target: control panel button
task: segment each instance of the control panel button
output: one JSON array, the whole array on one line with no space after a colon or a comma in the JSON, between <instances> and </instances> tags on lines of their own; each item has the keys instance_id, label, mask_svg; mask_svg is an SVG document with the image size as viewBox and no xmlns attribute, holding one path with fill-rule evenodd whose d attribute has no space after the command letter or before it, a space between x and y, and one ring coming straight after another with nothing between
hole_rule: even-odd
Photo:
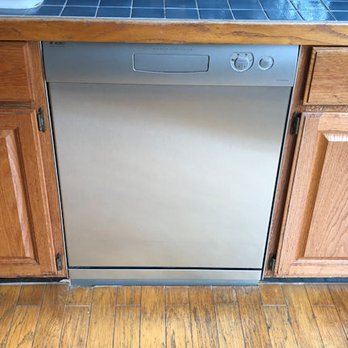
<instances>
[{"instance_id":1,"label":"control panel button","mask_svg":"<svg viewBox=\"0 0 348 348\"><path fill-rule=\"evenodd\" d=\"M274 65L274 61L273 57L269 56L268 56L261 58L259 62L259 68L262 70L269 70Z\"/></svg>"},{"instance_id":2,"label":"control panel button","mask_svg":"<svg viewBox=\"0 0 348 348\"><path fill-rule=\"evenodd\" d=\"M231 58L231 65L234 70L238 72L243 72L248 70L252 67L254 60L253 54L252 53L242 52L237 52L233 54Z\"/></svg>"}]
</instances>

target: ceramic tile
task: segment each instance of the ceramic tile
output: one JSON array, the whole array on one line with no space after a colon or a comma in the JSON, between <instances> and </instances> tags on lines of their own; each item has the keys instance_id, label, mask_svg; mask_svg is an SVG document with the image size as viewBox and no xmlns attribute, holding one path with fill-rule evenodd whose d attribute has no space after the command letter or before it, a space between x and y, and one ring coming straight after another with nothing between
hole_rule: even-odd
<instances>
[{"instance_id":1,"label":"ceramic tile","mask_svg":"<svg viewBox=\"0 0 348 348\"><path fill-rule=\"evenodd\" d=\"M198 11L193 9L166 9L166 18L171 19L198 19Z\"/></svg>"},{"instance_id":2,"label":"ceramic tile","mask_svg":"<svg viewBox=\"0 0 348 348\"><path fill-rule=\"evenodd\" d=\"M108 18L112 17L117 18L125 18L130 17L131 9L130 7L100 7L97 12L97 17L101 17Z\"/></svg>"},{"instance_id":3,"label":"ceramic tile","mask_svg":"<svg viewBox=\"0 0 348 348\"><path fill-rule=\"evenodd\" d=\"M203 19L233 19L232 14L230 10L218 9L209 10L205 9L201 9L203 10L199 10L200 18Z\"/></svg>"}]
</instances>

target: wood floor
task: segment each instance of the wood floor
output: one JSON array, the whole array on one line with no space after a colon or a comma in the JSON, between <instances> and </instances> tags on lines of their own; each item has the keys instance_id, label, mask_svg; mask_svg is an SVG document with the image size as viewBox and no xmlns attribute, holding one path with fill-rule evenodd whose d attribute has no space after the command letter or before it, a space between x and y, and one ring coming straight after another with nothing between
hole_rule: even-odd
<instances>
[{"instance_id":1,"label":"wood floor","mask_svg":"<svg viewBox=\"0 0 348 348\"><path fill-rule=\"evenodd\" d=\"M348 347L348 285L272 285L244 287L106 287L69 289L66 285L36 285L16 286L6 285L0 286L0 347L147 347L176 347L304 347Z\"/></svg>"}]
</instances>

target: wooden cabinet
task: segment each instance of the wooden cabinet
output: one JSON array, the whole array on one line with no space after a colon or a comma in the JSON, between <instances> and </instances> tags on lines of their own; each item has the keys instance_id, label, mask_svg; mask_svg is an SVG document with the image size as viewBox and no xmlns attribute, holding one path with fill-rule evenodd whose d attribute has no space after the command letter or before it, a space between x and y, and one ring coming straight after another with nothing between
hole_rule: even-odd
<instances>
[{"instance_id":1,"label":"wooden cabinet","mask_svg":"<svg viewBox=\"0 0 348 348\"><path fill-rule=\"evenodd\" d=\"M302 124L298 138L292 175L293 180L288 193L288 204L284 219L276 266L276 275L284 277L335 277L348 276L348 113L302 113Z\"/></svg>"},{"instance_id":2,"label":"wooden cabinet","mask_svg":"<svg viewBox=\"0 0 348 348\"><path fill-rule=\"evenodd\" d=\"M44 183L43 161L41 151L35 110L8 110L0 110L0 207L0 234L1 238L0 249L0 271L2 276L13 275L20 275L25 276L30 275L55 274L55 257L52 234Z\"/></svg>"},{"instance_id":3,"label":"wooden cabinet","mask_svg":"<svg viewBox=\"0 0 348 348\"><path fill-rule=\"evenodd\" d=\"M28 42L5 42L0 44L0 74L1 78L0 91L0 101L7 102L27 102L33 102L35 98L35 73L33 69L35 69L35 57L33 54L33 44Z\"/></svg>"},{"instance_id":4,"label":"wooden cabinet","mask_svg":"<svg viewBox=\"0 0 348 348\"><path fill-rule=\"evenodd\" d=\"M21 43L0 43L0 54L1 58L0 73L2 84L0 88L0 278L11 277L64 277L66 273L62 232L52 144L41 61L39 44L19 42Z\"/></svg>"},{"instance_id":5,"label":"wooden cabinet","mask_svg":"<svg viewBox=\"0 0 348 348\"><path fill-rule=\"evenodd\" d=\"M306 85L304 100L304 104L309 105L348 105L348 76L347 72L348 62L348 47L313 47L311 54L311 60Z\"/></svg>"},{"instance_id":6,"label":"wooden cabinet","mask_svg":"<svg viewBox=\"0 0 348 348\"><path fill-rule=\"evenodd\" d=\"M300 47L299 65L290 110L289 123L286 132L270 230L270 234L265 259L264 277L302 278L311 277L321 278L332 277L348 277L348 96L347 92L348 82L346 71L348 71L348 47Z\"/></svg>"}]
</instances>

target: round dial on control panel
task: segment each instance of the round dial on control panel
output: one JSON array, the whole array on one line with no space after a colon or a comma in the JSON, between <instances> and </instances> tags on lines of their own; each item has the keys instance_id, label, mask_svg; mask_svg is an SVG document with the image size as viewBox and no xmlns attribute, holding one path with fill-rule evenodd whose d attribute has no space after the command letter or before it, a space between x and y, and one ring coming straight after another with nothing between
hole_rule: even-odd
<instances>
[{"instance_id":1,"label":"round dial on control panel","mask_svg":"<svg viewBox=\"0 0 348 348\"><path fill-rule=\"evenodd\" d=\"M244 52L237 52L233 54L231 58L231 65L234 70L238 72L244 72L248 70L252 67L254 60L253 54L252 53Z\"/></svg>"},{"instance_id":2,"label":"round dial on control panel","mask_svg":"<svg viewBox=\"0 0 348 348\"><path fill-rule=\"evenodd\" d=\"M269 56L264 56L266 57L262 57L259 62L259 68L262 70L269 70L274 65L274 61L273 57Z\"/></svg>"}]
</instances>

